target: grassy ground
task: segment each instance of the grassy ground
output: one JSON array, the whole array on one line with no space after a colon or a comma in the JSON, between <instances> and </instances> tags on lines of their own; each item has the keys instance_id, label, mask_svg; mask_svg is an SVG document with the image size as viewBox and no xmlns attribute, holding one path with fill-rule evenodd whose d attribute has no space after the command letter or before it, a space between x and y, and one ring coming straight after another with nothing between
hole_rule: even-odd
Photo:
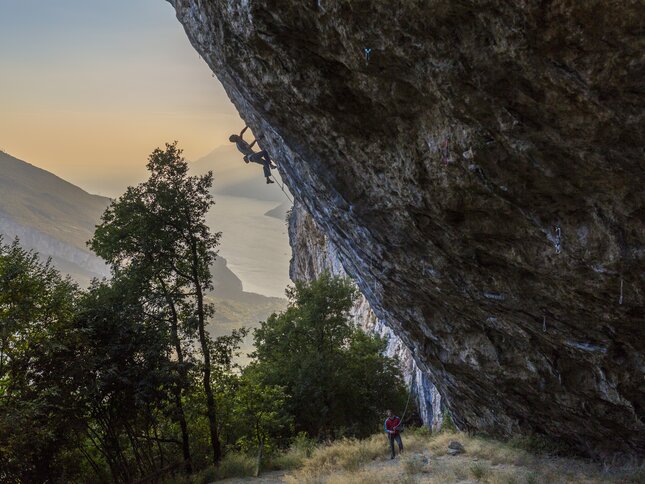
<instances>
[{"instance_id":1,"label":"grassy ground","mask_svg":"<svg viewBox=\"0 0 645 484\"><path fill-rule=\"evenodd\" d=\"M610 467L578 459L557 457L527 451L520 446L534 446L534 442L523 440L507 443L451 432L445 432L429 436L421 433L409 433L404 436L405 453L391 462L387 456L385 435L377 435L365 441L347 441L316 450L310 459L306 460L302 468L285 477L288 483L327 483L331 484L388 482L421 483L437 483L477 482L494 484L565 483L610 483L645 482L645 468L641 466ZM455 439L465 447L466 453L458 456L447 456L448 444Z\"/></svg>"},{"instance_id":2,"label":"grassy ground","mask_svg":"<svg viewBox=\"0 0 645 484\"><path fill-rule=\"evenodd\" d=\"M430 435L426 432L407 432L403 436L406 452L390 461L385 433L363 440L344 439L329 445L308 448L298 445L270 461L259 479L244 477L252 475L254 458L237 455L228 456L218 471L204 473L190 482L205 483L224 478L227 483L263 482L268 483L285 482L289 484L354 484L387 482L414 483L486 483L490 484L575 483L645 483L645 467L641 464L616 466L579 459L553 456L543 451L550 450L539 441L528 439L519 439L505 443L455 432L444 432ZM447 455L448 444L455 439L464 446L466 453L456 456Z\"/></svg>"}]
</instances>

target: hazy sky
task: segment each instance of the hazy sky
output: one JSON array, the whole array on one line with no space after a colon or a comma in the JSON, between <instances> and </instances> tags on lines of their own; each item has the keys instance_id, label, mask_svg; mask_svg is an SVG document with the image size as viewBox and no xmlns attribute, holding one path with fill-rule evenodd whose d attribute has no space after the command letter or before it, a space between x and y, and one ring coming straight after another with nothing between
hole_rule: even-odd
<instances>
[{"instance_id":1,"label":"hazy sky","mask_svg":"<svg viewBox=\"0 0 645 484\"><path fill-rule=\"evenodd\" d=\"M92 192L113 196L144 176L147 154L167 141L178 139L187 159L196 159L227 142L229 133L238 130L242 123L221 86L190 44L170 5L165 0L0 0L0 148L12 155L52 172Z\"/></svg>"}]
</instances>

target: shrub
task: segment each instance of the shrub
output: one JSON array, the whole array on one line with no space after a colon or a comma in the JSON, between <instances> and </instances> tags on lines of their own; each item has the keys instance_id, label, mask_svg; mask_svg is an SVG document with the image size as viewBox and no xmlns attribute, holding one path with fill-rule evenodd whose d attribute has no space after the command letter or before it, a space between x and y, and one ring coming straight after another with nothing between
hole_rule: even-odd
<instances>
[{"instance_id":1,"label":"shrub","mask_svg":"<svg viewBox=\"0 0 645 484\"><path fill-rule=\"evenodd\" d=\"M194 478L193 482L197 484L208 484L220 478L217 468L213 467L209 467L198 473Z\"/></svg>"},{"instance_id":2,"label":"shrub","mask_svg":"<svg viewBox=\"0 0 645 484\"><path fill-rule=\"evenodd\" d=\"M254 458L241 453L228 453L221 462L219 467L217 470L217 478L222 479L232 477L242 477L253 476L255 472L255 467L256 463ZM205 482L212 482L212 479Z\"/></svg>"},{"instance_id":3,"label":"shrub","mask_svg":"<svg viewBox=\"0 0 645 484\"><path fill-rule=\"evenodd\" d=\"M423 438L428 438L432 436L432 431L429 427L425 426L422 426L411 429L411 431L408 431L408 435L412 435L417 436Z\"/></svg>"},{"instance_id":4,"label":"shrub","mask_svg":"<svg viewBox=\"0 0 645 484\"><path fill-rule=\"evenodd\" d=\"M271 457L267 464L267 468L275 470L287 470L296 469L302 467L306 459L306 457L299 451L293 448L291 448L285 452L277 453Z\"/></svg>"},{"instance_id":5,"label":"shrub","mask_svg":"<svg viewBox=\"0 0 645 484\"><path fill-rule=\"evenodd\" d=\"M299 432L293 440L292 444L292 448L296 451L302 454L304 457L309 458L312 454L316 447L316 441L310 438L306 432Z\"/></svg>"},{"instance_id":6,"label":"shrub","mask_svg":"<svg viewBox=\"0 0 645 484\"><path fill-rule=\"evenodd\" d=\"M457 432L457 429L451 416L447 410L446 410L443 416L442 422L440 428L439 432L447 432L452 433Z\"/></svg>"},{"instance_id":7,"label":"shrub","mask_svg":"<svg viewBox=\"0 0 645 484\"><path fill-rule=\"evenodd\" d=\"M565 455L567 449L563 444L554 441L545 436L537 434L530 434L526 435L517 435L508 440L508 445L514 448L524 450L533 453L553 455Z\"/></svg>"},{"instance_id":8,"label":"shrub","mask_svg":"<svg viewBox=\"0 0 645 484\"><path fill-rule=\"evenodd\" d=\"M426 463L423 456L419 454L414 454L412 455L407 455L403 458L401 463L403 468L404 472L409 475L415 475L420 473L425 470Z\"/></svg>"},{"instance_id":9,"label":"shrub","mask_svg":"<svg viewBox=\"0 0 645 484\"><path fill-rule=\"evenodd\" d=\"M479 481L484 479L488 475L490 470L485 464L479 463L475 463L470 466L470 471L473 477Z\"/></svg>"},{"instance_id":10,"label":"shrub","mask_svg":"<svg viewBox=\"0 0 645 484\"><path fill-rule=\"evenodd\" d=\"M305 464L299 477L305 480L305 476L315 476L321 473L327 473L341 470L354 471L358 469L364 464L380 456L385 455L386 447L383 435L378 434L367 439L361 441L354 439L343 439L332 444L316 448L310 458L306 460Z\"/></svg>"}]
</instances>

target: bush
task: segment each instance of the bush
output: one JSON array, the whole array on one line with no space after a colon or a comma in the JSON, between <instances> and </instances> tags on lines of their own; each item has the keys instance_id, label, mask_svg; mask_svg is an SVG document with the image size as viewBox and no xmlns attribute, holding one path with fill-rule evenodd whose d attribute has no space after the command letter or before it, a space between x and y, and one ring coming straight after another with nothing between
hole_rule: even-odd
<instances>
[{"instance_id":1,"label":"bush","mask_svg":"<svg viewBox=\"0 0 645 484\"><path fill-rule=\"evenodd\" d=\"M562 444L554 441L545 436L537 434L530 434L526 435L521 435L513 436L508 442L509 446L518 449L524 450L533 453L552 455L563 455L567 454L566 447Z\"/></svg>"},{"instance_id":2,"label":"bush","mask_svg":"<svg viewBox=\"0 0 645 484\"><path fill-rule=\"evenodd\" d=\"M310 438L309 437L306 432L299 432L293 440L292 444L292 448L296 451L300 453L307 458L311 457L312 454L316 447L316 441Z\"/></svg>"},{"instance_id":3,"label":"bush","mask_svg":"<svg viewBox=\"0 0 645 484\"><path fill-rule=\"evenodd\" d=\"M284 452L278 452L270 458L267 464L267 468L273 470L287 470L296 469L302 467L306 459L306 457L299 451L293 448L291 448Z\"/></svg>"},{"instance_id":4,"label":"bush","mask_svg":"<svg viewBox=\"0 0 645 484\"><path fill-rule=\"evenodd\" d=\"M429 427L425 426L421 426L412 429L408 433L408 435L412 435L417 436L423 438L430 438L432 435L432 431Z\"/></svg>"},{"instance_id":5,"label":"bush","mask_svg":"<svg viewBox=\"0 0 645 484\"><path fill-rule=\"evenodd\" d=\"M470 471L473 477L479 481L484 479L489 473L489 469L487 465L480 463L475 463L470 466Z\"/></svg>"},{"instance_id":6,"label":"bush","mask_svg":"<svg viewBox=\"0 0 645 484\"><path fill-rule=\"evenodd\" d=\"M228 453L221 462L220 466L217 470L217 476L219 479L223 479L231 477L245 477L254 475L256 462L254 457L251 457L241 453ZM212 482L213 479L209 480L204 482Z\"/></svg>"},{"instance_id":7,"label":"bush","mask_svg":"<svg viewBox=\"0 0 645 484\"><path fill-rule=\"evenodd\" d=\"M193 477L193 483L198 484L208 484L220 478L219 475L218 469L214 467L208 467Z\"/></svg>"},{"instance_id":8,"label":"bush","mask_svg":"<svg viewBox=\"0 0 645 484\"><path fill-rule=\"evenodd\" d=\"M331 445L317 448L305 465L305 469L309 471L345 470L352 471L357 469L363 464L385 454L386 449L383 436L379 434L370 438L361 441L354 439L345 439L338 441Z\"/></svg>"},{"instance_id":9,"label":"bush","mask_svg":"<svg viewBox=\"0 0 645 484\"><path fill-rule=\"evenodd\" d=\"M400 369L395 360L384 356L386 341L376 336L367 334L356 325L350 315L357 292L352 282L347 278L333 277L327 273L308 284L298 283L287 291L290 306L280 314L273 314L255 330L255 360L243 373L252 373L257 382L268 387L279 385L289 397L285 403L285 410L293 416L295 427L320 440L342 436L365 437L381 425L386 408L399 408L404 405L407 394ZM358 392L356 382L361 382Z\"/></svg>"},{"instance_id":10,"label":"bush","mask_svg":"<svg viewBox=\"0 0 645 484\"><path fill-rule=\"evenodd\" d=\"M458 431L455 424L454 423L451 416L447 410L444 413L441 426L439 431L442 432L448 432L453 433Z\"/></svg>"},{"instance_id":11,"label":"bush","mask_svg":"<svg viewBox=\"0 0 645 484\"><path fill-rule=\"evenodd\" d=\"M419 454L412 455L406 455L402 460L402 466L405 473L409 475L415 475L420 473L425 470L426 463L423 456Z\"/></svg>"},{"instance_id":12,"label":"bush","mask_svg":"<svg viewBox=\"0 0 645 484\"><path fill-rule=\"evenodd\" d=\"M280 470L288 470L302 467L305 461L311 457L318 444L304 432L301 432L293 438L290 448L286 451L275 453L270 459L266 468Z\"/></svg>"}]
</instances>

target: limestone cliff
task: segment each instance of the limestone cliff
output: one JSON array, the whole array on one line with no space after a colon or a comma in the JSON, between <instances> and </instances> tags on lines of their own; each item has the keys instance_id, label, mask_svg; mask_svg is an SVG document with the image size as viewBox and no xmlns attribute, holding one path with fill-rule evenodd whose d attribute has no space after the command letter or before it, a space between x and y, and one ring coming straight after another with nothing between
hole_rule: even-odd
<instances>
[{"instance_id":1,"label":"limestone cliff","mask_svg":"<svg viewBox=\"0 0 645 484\"><path fill-rule=\"evenodd\" d=\"M424 424L434 429L440 428L442 420L441 396L429 379L428 375L419 369L411 352L387 325L384 321L378 319L363 295L355 304L352 314L355 323L366 331L376 333L387 341L386 355L398 358L407 386L411 394L410 398L416 401L420 416ZM289 214L289 237L293 255L290 266L290 278L295 281L309 281L319 276L324 270L336 275L346 275L333 244L329 240L320 230L312 218L300 203L296 203ZM405 409L399 409L401 414Z\"/></svg>"},{"instance_id":2,"label":"limestone cliff","mask_svg":"<svg viewBox=\"0 0 645 484\"><path fill-rule=\"evenodd\" d=\"M459 427L506 435L516 431L544 433L569 443L590 454L645 453L645 207L643 149L643 1L520 0L427 0L277 1L171 0L192 43L215 72L241 114L279 164L283 179L336 249L345 271L355 280L379 319L386 321L414 354L422 370L431 376Z\"/></svg>"}]
</instances>

